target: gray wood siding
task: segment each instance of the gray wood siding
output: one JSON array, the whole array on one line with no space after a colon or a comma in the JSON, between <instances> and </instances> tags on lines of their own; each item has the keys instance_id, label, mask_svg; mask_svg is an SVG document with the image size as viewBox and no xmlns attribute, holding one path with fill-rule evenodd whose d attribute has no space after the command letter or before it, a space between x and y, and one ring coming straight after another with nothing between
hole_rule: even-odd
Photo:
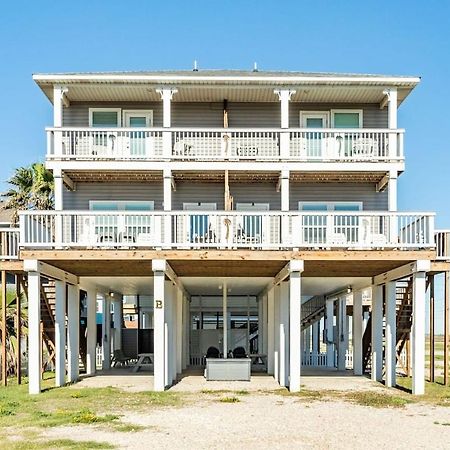
<instances>
[{"instance_id":1,"label":"gray wood siding","mask_svg":"<svg viewBox=\"0 0 450 450\"><path fill-rule=\"evenodd\" d=\"M234 200L234 206L238 203L269 203L269 210L281 210L281 193L276 191L276 184L266 183L256 183L248 184L240 183L238 184L230 184L230 192Z\"/></svg>"},{"instance_id":2,"label":"gray wood siding","mask_svg":"<svg viewBox=\"0 0 450 450\"><path fill-rule=\"evenodd\" d=\"M121 184L99 183L77 183L76 191L71 192L64 189L63 204L64 210L89 210L89 200L145 201L154 201L154 209L162 210L163 194L163 187L162 183L133 183Z\"/></svg>"},{"instance_id":3,"label":"gray wood siding","mask_svg":"<svg viewBox=\"0 0 450 450\"><path fill-rule=\"evenodd\" d=\"M89 200L154 201L156 210L163 210L163 183L133 183L121 184L99 183L78 183L76 192L64 191L63 205L65 210L89 210ZM377 193L373 184L350 183L324 183L320 184L298 183L290 183L290 210L298 210L298 201L363 201L363 210L388 210L388 191ZM183 210L183 203L216 203L218 210L224 210L224 183L202 183L178 182L176 191L172 193L172 210ZM234 183L230 185L230 191L235 203L269 203L270 210L276 211L281 209L281 193L276 191L276 185L269 183L254 183L250 184Z\"/></svg>"},{"instance_id":4,"label":"gray wood siding","mask_svg":"<svg viewBox=\"0 0 450 450\"><path fill-rule=\"evenodd\" d=\"M280 103L228 103L228 118L229 126L239 128L256 127L276 128L280 127ZM194 102L190 103L172 102L172 127L223 127L223 104L219 102ZM69 108L64 108L63 122L64 126L85 127L89 126L89 107L97 107L131 109L148 109L153 110L154 127L162 127L162 102L139 103L79 102L71 104ZM333 109L363 109L363 127L368 128L387 128L387 109L380 110L378 104L314 104L297 102L290 104L290 126L295 128L300 126L299 114L301 110L326 111Z\"/></svg>"},{"instance_id":5,"label":"gray wood siding","mask_svg":"<svg viewBox=\"0 0 450 450\"><path fill-rule=\"evenodd\" d=\"M387 191L381 192L376 192L375 185L369 183L365 184L359 183L321 183L323 184L295 183L290 182L290 210L298 210L298 201L321 201L326 202L340 201L363 202L363 210L378 211L388 209L388 195Z\"/></svg>"},{"instance_id":6,"label":"gray wood siding","mask_svg":"<svg viewBox=\"0 0 450 450\"><path fill-rule=\"evenodd\" d=\"M217 210L224 210L224 183L201 183L179 182L176 185L176 191L172 193L172 210L183 210L183 203L216 203Z\"/></svg>"}]
</instances>

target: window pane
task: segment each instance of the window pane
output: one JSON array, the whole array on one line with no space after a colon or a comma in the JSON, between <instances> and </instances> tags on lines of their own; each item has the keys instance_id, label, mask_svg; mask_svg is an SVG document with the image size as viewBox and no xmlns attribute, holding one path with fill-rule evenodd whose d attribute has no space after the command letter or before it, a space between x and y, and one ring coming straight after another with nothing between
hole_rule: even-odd
<instances>
[{"instance_id":1,"label":"window pane","mask_svg":"<svg viewBox=\"0 0 450 450\"><path fill-rule=\"evenodd\" d=\"M308 204L305 204L301 205L301 210L304 211L327 211L327 205L322 203L312 203Z\"/></svg>"},{"instance_id":2,"label":"window pane","mask_svg":"<svg viewBox=\"0 0 450 450\"><path fill-rule=\"evenodd\" d=\"M116 202L96 202L91 204L91 210L98 211L115 211L119 209L118 207L118 203Z\"/></svg>"},{"instance_id":3,"label":"window pane","mask_svg":"<svg viewBox=\"0 0 450 450\"><path fill-rule=\"evenodd\" d=\"M118 115L117 111L92 111L92 127L118 127Z\"/></svg>"},{"instance_id":4,"label":"window pane","mask_svg":"<svg viewBox=\"0 0 450 450\"><path fill-rule=\"evenodd\" d=\"M153 205L150 203L142 202L139 202L135 203L126 203L124 206L124 210L129 211L148 211L153 210Z\"/></svg>"},{"instance_id":5,"label":"window pane","mask_svg":"<svg viewBox=\"0 0 450 450\"><path fill-rule=\"evenodd\" d=\"M129 119L130 127L146 127L146 118L144 117L130 117Z\"/></svg>"},{"instance_id":6,"label":"window pane","mask_svg":"<svg viewBox=\"0 0 450 450\"><path fill-rule=\"evenodd\" d=\"M323 128L323 119L321 118L306 118L306 127L309 128Z\"/></svg>"},{"instance_id":7,"label":"window pane","mask_svg":"<svg viewBox=\"0 0 450 450\"><path fill-rule=\"evenodd\" d=\"M359 211L360 209L360 205L358 204L352 203L349 203L345 204L338 204L334 205L334 210L337 211Z\"/></svg>"},{"instance_id":8,"label":"window pane","mask_svg":"<svg viewBox=\"0 0 450 450\"><path fill-rule=\"evenodd\" d=\"M334 124L335 128L359 128L359 113L334 113Z\"/></svg>"}]
</instances>

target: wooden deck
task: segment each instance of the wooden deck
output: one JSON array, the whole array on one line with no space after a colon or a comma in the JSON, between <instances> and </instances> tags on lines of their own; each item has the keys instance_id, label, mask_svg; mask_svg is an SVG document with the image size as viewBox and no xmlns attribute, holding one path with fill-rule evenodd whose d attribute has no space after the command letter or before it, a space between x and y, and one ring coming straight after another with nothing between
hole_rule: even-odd
<instances>
[{"instance_id":1,"label":"wooden deck","mask_svg":"<svg viewBox=\"0 0 450 450\"><path fill-rule=\"evenodd\" d=\"M339 277L344 276L365 277L377 275L420 259L434 259L435 253L431 251L398 251L392 250L362 251L344 251L322 250L299 251L228 250L87 250L34 250L21 252L21 259L37 259L78 276L152 276L151 259L166 259L178 276L205 277L211 276L236 277L267 277L274 276L291 260L301 259L305 261L305 268L303 276Z\"/></svg>"}]
</instances>

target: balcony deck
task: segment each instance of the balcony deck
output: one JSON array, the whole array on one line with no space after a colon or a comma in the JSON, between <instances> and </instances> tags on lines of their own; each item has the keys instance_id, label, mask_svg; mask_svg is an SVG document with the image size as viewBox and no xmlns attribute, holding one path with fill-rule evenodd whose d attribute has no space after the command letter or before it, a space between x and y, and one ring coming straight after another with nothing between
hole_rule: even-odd
<instances>
[{"instance_id":1,"label":"balcony deck","mask_svg":"<svg viewBox=\"0 0 450 450\"><path fill-rule=\"evenodd\" d=\"M371 162L400 162L404 160L403 147L403 129L304 129L300 128L280 129L228 129L212 128L208 129L190 128L62 128L47 128L47 160L80 161L206 161L313 162L327 163L338 162L344 163Z\"/></svg>"}]
</instances>

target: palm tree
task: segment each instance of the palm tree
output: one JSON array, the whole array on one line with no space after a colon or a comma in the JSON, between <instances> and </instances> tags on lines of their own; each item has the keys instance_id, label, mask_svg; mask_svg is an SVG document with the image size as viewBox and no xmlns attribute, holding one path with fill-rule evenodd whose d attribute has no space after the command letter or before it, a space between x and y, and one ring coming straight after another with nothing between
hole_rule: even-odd
<instances>
[{"instance_id":1,"label":"palm tree","mask_svg":"<svg viewBox=\"0 0 450 450\"><path fill-rule=\"evenodd\" d=\"M15 290L8 289L6 297L6 318L7 338L6 342L7 358L7 372L9 376L14 373L17 366L16 353L18 340L16 322L16 312L17 304ZM21 295L21 316L20 320L21 322L22 336L26 335L28 331L27 330L28 323L27 316L27 305L24 301L25 296ZM0 314L2 309L2 296L0 291ZM0 339L1 347L5 343ZM0 327L2 323L1 320L2 314L0 315Z\"/></svg>"},{"instance_id":2,"label":"palm tree","mask_svg":"<svg viewBox=\"0 0 450 450\"><path fill-rule=\"evenodd\" d=\"M28 167L21 167L17 169L14 174L7 182L12 186L4 195L6 197L6 201L2 208L14 210L13 221L17 224L18 216L18 211L31 209L44 210L53 209L54 203L54 183L52 173L46 169L42 163L35 163Z\"/></svg>"}]
</instances>

